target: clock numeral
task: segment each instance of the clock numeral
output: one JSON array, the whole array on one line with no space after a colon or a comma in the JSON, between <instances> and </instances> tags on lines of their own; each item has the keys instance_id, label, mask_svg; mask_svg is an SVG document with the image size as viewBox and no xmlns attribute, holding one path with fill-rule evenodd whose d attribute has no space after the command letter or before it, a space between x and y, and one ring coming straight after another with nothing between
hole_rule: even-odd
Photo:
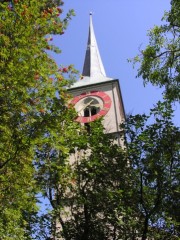
<instances>
[{"instance_id":1,"label":"clock numeral","mask_svg":"<svg viewBox=\"0 0 180 240\"><path fill-rule=\"evenodd\" d=\"M111 104L111 100L107 101L104 101L105 104Z\"/></svg>"},{"instance_id":2,"label":"clock numeral","mask_svg":"<svg viewBox=\"0 0 180 240\"><path fill-rule=\"evenodd\" d=\"M103 107L103 109L101 110L107 111L110 109L107 107Z\"/></svg>"},{"instance_id":3,"label":"clock numeral","mask_svg":"<svg viewBox=\"0 0 180 240\"><path fill-rule=\"evenodd\" d=\"M81 98L87 94L88 93L84 92L80 95Z\"/></svg>"},{"instance_id":4,"label":"clock numeral","mask_svg":"<svg viewBox=\"0 0 180 240\"><path fill-rule=\"evenodd\" d=\"M98 94L100 92L96 91L91 91L92 94Z\"/></svg>"},{"instance_id":5,"label":"clock numeral","mask_svg":"<svg viewBox=\"0 0 180 240\"><path fill-rule=\"evenodd\" d=\"M91 117L81 117L80 122L85 123L91 122Z\"/></svg>"}]
</instances>

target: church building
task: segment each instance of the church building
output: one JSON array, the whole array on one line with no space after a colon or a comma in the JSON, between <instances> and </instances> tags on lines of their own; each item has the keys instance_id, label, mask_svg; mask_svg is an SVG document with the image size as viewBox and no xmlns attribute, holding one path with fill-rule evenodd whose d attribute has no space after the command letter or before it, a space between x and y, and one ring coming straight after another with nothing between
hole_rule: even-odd
<instances>
[{"instance_id":1,"label":"church building","mask_svg":"<svg viewBox=\"0 0 180 240\"><path fill-rule=\"evenodd\" d=\"M125 120L125 114L119 81L118 79L114 79L106 76L105 70L102 62L97 43L93 27L92 18L92 14L90 14L90 20L89 33L82 75L82 79L74 83L68 91L72 96L71 104L74 105L77 115L76 121L90 129L90 123L102 117L104 118L102 122L106 133L111 134L116 138L116 144L123 146L123 144L121 141L122 133L120 128L120 124ZM89 152L84 153L79 150L69 156L69 160L73 167L74 162L79 161L80 157L88 156ZM69 210L75 205L70 206L63 206L62 217L65 221L71 219L71 214ZM57 221L56 224L56 235L60 232L63 226L61 222ZM71 195L71 191L68 189L67 193L68 197ZM55 238L56 240L60 240L65 239L60 236L60 238ZM74 211L77 211L76 206Z\"/></svg>"},{"instance_id":2,"label":"church building","mask_svg":"<svg viewBox=\"0 0 180 240\"><path fill-rule=\"evenodd\" d=\"M118 141L119 146L120 144L120 124L125 120L125 114L122 96L119 81L118 79L114 79L106 76L105 70L102 62L95 36L92 19L92 15L90 12L90 20L89 33L82 75L82 79L74 83L68 91L73 95L73 99L71 102L75 107L78 114L76 121L88 126L89 123L103 116L103 123L106 133L114 134Z\"/></svg>"}]
</instances>

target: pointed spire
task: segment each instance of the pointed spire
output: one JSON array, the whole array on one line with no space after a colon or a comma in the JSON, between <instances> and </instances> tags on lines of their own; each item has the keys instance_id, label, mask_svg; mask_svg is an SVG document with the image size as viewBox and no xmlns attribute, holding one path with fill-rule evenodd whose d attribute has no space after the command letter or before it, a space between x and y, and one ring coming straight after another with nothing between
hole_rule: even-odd
<instances>
[{"instance_id":1,"label":"pointed spire","mask_svg":"<svg viewBox=\"0 0 180 240\"><path fill-rule=\"evenodd\" d=\"M99 51L93 27L92 18L92 13L90 13L90 20L89 33L87 47L84 64L82 75L85 76L92 78L101 77L106 77L106 74L104 68Z\"/></svg>"},{"instance_id":2,"label":"pointed spire","mask_svg":"<svg viewBox=\"0 0 180 240\"><path fill-rule=\"evenodd\" d=\"M90 18L89 35L88 37L87 48L85 56L84 65L81 79L73 84L71 87L71 89L90 85L100 83L106 81L110 81L114 79L112 78L107 77L105 72L104 68L99 51L96 40L93 27L92 18L92 13L90 13Z\"/></svg>"}]
</instances>

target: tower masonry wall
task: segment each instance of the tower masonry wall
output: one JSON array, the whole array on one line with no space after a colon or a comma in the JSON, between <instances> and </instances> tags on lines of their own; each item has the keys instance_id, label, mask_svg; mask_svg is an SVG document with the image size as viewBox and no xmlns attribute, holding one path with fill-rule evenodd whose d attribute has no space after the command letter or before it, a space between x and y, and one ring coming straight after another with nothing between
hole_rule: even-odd
<instances>
[{"instance_id":1,"label":"tower masonry wall","mask_svg":"<svg viewBox=\"0 0 180 240\"><path fill-rule=\"evenodd\" d=\"M98 91L106 93L110 98L111 100L111 106L109 110L105 116L103 118L103 123L106 133L112 133L117 135L121 133L120 124L125 120L125 116L123 102L120 89L118 80L114 80L106 82L105 82L88 86L87 85L83 87L72 89L69 90L69 92L73 97L81 95L82 93L86 93L94 91Z\"/></svg>"}]
</instances>

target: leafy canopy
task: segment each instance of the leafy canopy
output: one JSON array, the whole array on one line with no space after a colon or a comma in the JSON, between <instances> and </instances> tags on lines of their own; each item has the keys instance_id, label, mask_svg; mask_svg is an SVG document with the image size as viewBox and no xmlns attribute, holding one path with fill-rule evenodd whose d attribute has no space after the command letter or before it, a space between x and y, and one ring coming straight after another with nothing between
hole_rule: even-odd
<instances>
[{"instance_id":1,"label":"leafy canopy","mask_svg":"<svg viewBox=\"0 0 180 240\"><path fill-rule=\"evenodd\" d=\"M149 82L156 86L163 87L164 91L164 95L165 99L169 99L171 101L179 101L180 97L180 88L179 84L180 80L180 66L179 62L180 54L180 37L179 39L180 31L180 2L177 0L171 0L171 10L165 13L162 19L164 23L160 26L156 26L149 31L149 43L144 50L142 50L140 54L133 59L135 63L139 62L140 64L138 71L137 77L142 77L145 84Z\"/></svg>"},{"instance_id":2,"label":"leafy canopy","mask_svg":"<svg viewBox=\"0 0 180 240\"><path fill-rule=\"evenodd\" d=\"M37 146L41 147L46 143L58 145L62 152L68 152L68 146L64 146L65 137L64 134L65 129L61 126L63 122L70 126L74 117L74 111L67 107L68 96L66 88L70 83L68 80L68 73L73 75L75 72L72 66L66 67L58 67L52 58L49 56L48 51L60 52L52 43L52 34L63 34L74 11L70 11L64 18L61 18L63 1L58 1L12 0L12 1L0 1L0 66L0 113L1 117L0 126L0 226L0 238L5 240L18 239L31 239L34 220L38 211L37 202L37 193L41 190L35 178L36 174L36 168L34 168L34 158Z\"/></svg>"}]
</instances>

